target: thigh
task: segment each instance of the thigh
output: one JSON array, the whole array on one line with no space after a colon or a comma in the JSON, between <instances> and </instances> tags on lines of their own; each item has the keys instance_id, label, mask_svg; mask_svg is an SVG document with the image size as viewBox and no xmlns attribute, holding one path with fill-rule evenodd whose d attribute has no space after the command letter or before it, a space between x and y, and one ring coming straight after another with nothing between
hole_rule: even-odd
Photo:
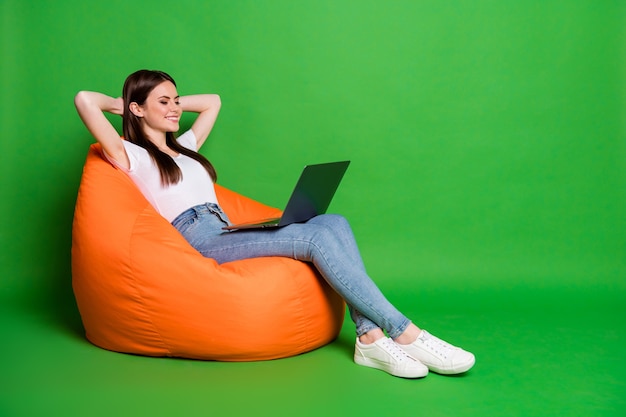
<instances>
[{"instance_id":1,"label":"thigh","mask_svg":"<svg viewBox=\"0 0 626 417\"><path fill-rule=\"evenodd\" d=\"M278 256L308 261L310 257L302 254L309 251L302 249L310 246L311 236L315 235L320 227L315 225L297 224L274 229L240 230L208 235L204 238L202 244L193 246L204 256L215 259L219 263L251 258Z\"/></svg>"},{"instance_id":2,"label":"thigh","mask_svg":"<svg viewBox=\"0 0 626 417\"><path fill-rule=\"evenodd\" d=\"M210 220L211 224L207 226L195 226L194 235L185 237L203 256L212 258L221 263L242 259L257 257L280 256L306 261L313 261L314 254L325 254L332 256L340 253L345 257L349 259L349 254L355 252L354 243L349 225L342 216L334 215L320 215L304 223L296 223L283 227L271 229L240 230L227 232L223 232L215 220ZM351 264L360 264L360 258L350 260Z\"/></svg>"}]
</instances>

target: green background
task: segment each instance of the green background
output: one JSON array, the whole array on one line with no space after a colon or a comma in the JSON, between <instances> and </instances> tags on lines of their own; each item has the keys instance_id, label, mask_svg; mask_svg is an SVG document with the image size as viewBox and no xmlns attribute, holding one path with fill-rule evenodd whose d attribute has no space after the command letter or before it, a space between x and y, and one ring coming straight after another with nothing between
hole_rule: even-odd
<instances>
[{"instance_id":1,"label":"green background","mask_svg":"<svg viewBox=\"0 0 626 417\"><path fill-rule=\"evenodd\" d=\"M340 1L66 1L2 0L2 107L0 333L0 416L90 415L419 415L440 416L625 415L624 348L626 337L626 2L618 0L472 1ZM83 163L91 138L74 111L73 96L82 88L119 96L124 77L139 68L164 69L177 79L180 94L218 92L223 101L221 116L203 152L217 166L221 184L274 206L282 206L303 164L348 158L353 162L330 209L349 217L370 273L393 302L420 326L477 354L477 366L465 376L403 380L352 364L353 328L349 321L334 344L301 356L275 361L237 364L137 357L104 351L86 342L71 290L70 253L73 209Z\"/></svg>"}]
</instances>

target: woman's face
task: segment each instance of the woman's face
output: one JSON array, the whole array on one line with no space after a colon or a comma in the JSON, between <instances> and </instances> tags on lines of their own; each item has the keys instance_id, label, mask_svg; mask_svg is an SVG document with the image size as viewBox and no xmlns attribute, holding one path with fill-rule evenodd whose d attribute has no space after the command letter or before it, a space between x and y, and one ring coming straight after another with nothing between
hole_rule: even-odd
<instances>
[{"instance_id":1,"label":"woman's face","mask_svg":"<svg viewBox=\"0 0 626 417\"><path fill-rule=\"evenodd\" d=\"M176 88L171 81L165 81L158 85L150 92L143 105L137 105L133 112L142 119L142 126L146 134L151 138L151 133L156 133L175 132L179 130L179 121L182 113L182 109L179 102L179 97Z\"/></svg>"}]
</instances>

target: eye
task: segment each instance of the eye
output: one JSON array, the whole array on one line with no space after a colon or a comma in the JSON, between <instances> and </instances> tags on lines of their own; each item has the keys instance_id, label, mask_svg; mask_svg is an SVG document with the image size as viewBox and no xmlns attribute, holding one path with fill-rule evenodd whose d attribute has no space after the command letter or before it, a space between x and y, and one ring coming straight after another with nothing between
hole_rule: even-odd
<instances>
[{"instance_id":1,"label":"eye","mask_svg":"<svg viewBox=\"0 0 626 417\"><path fill-rule=\"evenodd\" d=\"M167 103L167 101L160 101L161 104L166 105Z\"/></svg>"}]
</instances>

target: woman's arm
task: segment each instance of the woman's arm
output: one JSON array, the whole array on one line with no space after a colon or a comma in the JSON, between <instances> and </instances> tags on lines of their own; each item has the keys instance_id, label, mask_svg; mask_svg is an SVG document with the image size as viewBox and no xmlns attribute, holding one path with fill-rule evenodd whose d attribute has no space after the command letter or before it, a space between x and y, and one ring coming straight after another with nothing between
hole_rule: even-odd
<instances>
[{"instance_id":1,"label":"woman's arm","mask_svg":"<svg viewBox=\"0 0 626 417\"><path fill-rule=\"evenodd\" d=\"M180 97L180 103L183 111L187 111L199 113L191 128L197 140L197 149L199 149L208 137L214 125L221 107L221 100L218 94L201 94Z\"/></svg>"},{"instance_id":2,"label":"woman's arm","mask_svg":"<svg viewBox=\"0 0 626 417\"><path fill-rule=\"evenodd\" d=\"M80 91L75 97L75 105L80 117L87 128L102 147L107 154L123 167L130 168L130 163L120 136L113 126L104 115L104 112L120 115L123 115L123 102L122 98L113 98L100 93L87 91Z\"/></svg>"}]
</instances>

